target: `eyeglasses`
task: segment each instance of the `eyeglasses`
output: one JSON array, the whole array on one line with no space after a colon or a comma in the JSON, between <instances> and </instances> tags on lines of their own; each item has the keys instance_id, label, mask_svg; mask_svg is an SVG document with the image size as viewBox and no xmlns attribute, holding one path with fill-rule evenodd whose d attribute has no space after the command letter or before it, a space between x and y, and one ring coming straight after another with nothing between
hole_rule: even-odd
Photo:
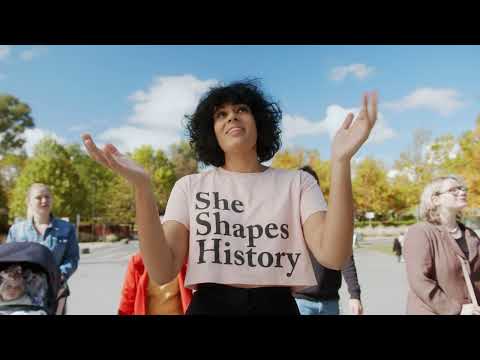
<instances>
[{"instance_id":1,"label":"eyeglasses","mask_svg":"<svg viewBox=\"0 0 480 360\"><path fill-rule=\"evenodd\" d=\"M462 191L464 192L468 192L468 188L464 186L456 186L458 187L454 187L443 192L436 192L436 195L439 195L447 193L454 195L455 195Z\"/></svg>"}]
</instances>

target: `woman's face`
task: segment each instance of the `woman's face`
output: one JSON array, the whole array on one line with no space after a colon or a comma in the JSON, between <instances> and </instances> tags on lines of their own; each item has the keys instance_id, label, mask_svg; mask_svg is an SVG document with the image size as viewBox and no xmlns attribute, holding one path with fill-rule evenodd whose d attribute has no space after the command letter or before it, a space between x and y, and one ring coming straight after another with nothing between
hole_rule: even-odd
<instances>
[{"instance_id":1,"label":"woman's face","mask_svg":"<svg viewBox=\"0 0 480 360\"><path fill-rule=\"evenodd\" d=\"M467 189L460 183L453 179L448 179L443 182L440 190L434 196L434 202L441 207L451 211L459 211L463 209L467 206Z\"/></svg>"},{"instance_id":2,"label":"woman's face","mask_svg":"<svg viewBox=\"0 0 480 360\"><path fill-rule=\"evenodd\" d=\"M216 108L213 115L214 125L214 131L220 147L226 153L243 153L255 150L257 139L257 132L255 120L249 107L244 104L225 104Z\"/></svg>"},{"instance_id":3,"label":"woman's face","mask_svg":"<svg viewBox=\"0 0 480 360\"><path fill-rule=\"evenodd\" d=\"M38 215L50 215L52 207L52 200L50 192L47 187L36 187L32 189L29 200L29 206L32 212Z\"/></svg>"}]
</instances>

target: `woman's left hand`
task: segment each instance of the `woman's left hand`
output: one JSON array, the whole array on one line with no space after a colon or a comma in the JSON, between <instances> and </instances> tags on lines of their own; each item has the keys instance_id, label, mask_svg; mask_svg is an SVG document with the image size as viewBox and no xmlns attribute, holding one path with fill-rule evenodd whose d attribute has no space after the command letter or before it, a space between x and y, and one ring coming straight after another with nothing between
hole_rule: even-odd
<instances>
[{"instance_id":1,"label":"woman's left hand","mask_svg":"<svg viewBox=\"0 0 480 360\"><path fill-rule=\"evenodd\" d=\"M367 94L369 93L363 95L363 107L354 122L354 115L350 113L345 120L341 127L337 132L332 143L332 160L346 160L350 161L353 156L367 139L377 119L377 93Z\"/></svg>"}]
</instances>

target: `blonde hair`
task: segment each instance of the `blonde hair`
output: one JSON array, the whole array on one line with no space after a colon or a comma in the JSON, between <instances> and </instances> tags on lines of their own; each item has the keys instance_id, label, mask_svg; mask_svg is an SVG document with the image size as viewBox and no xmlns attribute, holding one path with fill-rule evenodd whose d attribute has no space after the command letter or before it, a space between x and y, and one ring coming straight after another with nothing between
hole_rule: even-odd
<instances>
[{"instance_id":1,"label":"blonde hair","mask_svg":"<svg viewBox=\"0 0 480 360\"><path fill-rule=\"evenodd\" d=\"M465 186L465 182L461 177L454 175L445 176L436 178L425 187L422 193L420 201L419 211L419 215L422 220L437 225L441 224L439 211L439 207L433 203L433 196L441 192L443 183L447 180L453 180L457 182L463 186Z\"/></svg>"},{"instance_id":2,"label":"blonde hair","mask_svg":"<svg viewBox=\"0 0 480 360\"><path fill-rule=\"evenodd\" d=\"M26 198L27 212L27 219L29 220L33 218L33 210L31 209L30 202L31 197L34 189L39 188L45 188L51 195L51 192L49 188L46 184L40 183L33 183L29 188L27 192Z\"/></svg>"}]
</instances>

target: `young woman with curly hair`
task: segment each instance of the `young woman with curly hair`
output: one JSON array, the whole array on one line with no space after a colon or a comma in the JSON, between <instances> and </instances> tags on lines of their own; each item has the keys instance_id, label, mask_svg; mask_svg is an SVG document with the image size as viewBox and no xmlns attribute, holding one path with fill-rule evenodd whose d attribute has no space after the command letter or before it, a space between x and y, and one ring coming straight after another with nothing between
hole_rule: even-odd
<instances>
[{"instance_id":1,"label":"young woman with curly hair","mask_svg":"<svg viewBox=\"0 0 480 360\"><path fill-rule=\"evenodd\" d=\"M354 122L353 114L349 114L332 142L330 203L328 209L318 184L311 175L301 171L274 169L261 163L272 159L281 146L280 131L281 109L266 96L255 81L245 81L212 88L200 101L194 113L188 119L187 128L191 142L200 162L214 166L212 170L183 177L174 186L168 202L163 225L160 223L149 176L145 170L123 155L111 143L99 150L89 135L83 135L84 143L91 157L127 179L135 189L137 222L139 230L140 249L150 276L159 284L167 283L176 277L184 263L188 264L185 286L196 290L186 314L300 314L291 292L298 289L315 285L316 281L307 248L311 250L317 260L326 267L340 270L352 252L351 242L353 231L353 206L350 167L350 159L367 139L375 123L377 115L377 94L364 94L362 110Z\"/></svg>"}]
</instances>

